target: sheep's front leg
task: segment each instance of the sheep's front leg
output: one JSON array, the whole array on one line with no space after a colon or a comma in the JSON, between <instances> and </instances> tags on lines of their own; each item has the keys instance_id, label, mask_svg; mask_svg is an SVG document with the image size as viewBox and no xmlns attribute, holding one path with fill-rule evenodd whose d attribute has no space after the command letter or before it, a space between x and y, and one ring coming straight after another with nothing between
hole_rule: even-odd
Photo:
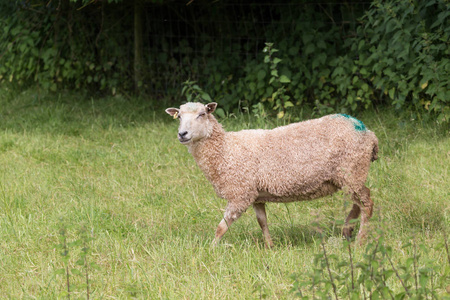
<instances>
[{"instance_id":1,"label":"sheep's front leg","mask_svg":"<svg viewBox=\"0 0 450 300\"><path fill-rule=\"evenodd\" d=\"M267 222L267 218L265 208L265 204L263 203L255 203L253 205L257 219L258 222L262 230L264 237L266 245L266 247L270 247L269 248L274 246L270 235Z\"/></svg>"},{"instance_id":2,"label":"sheep's front leg","mask_svg":"<svg viewBox=\"0 0 450 300\"><path fill-rule=\"evenodd\" d=\"M213 245L217 245L220 240L227 231L231 224L238 219L245 210L246 209L241 209L238 207L229 203L224 214L224 217L219 224L217 228Z\"/></svg>"}]
</instances>

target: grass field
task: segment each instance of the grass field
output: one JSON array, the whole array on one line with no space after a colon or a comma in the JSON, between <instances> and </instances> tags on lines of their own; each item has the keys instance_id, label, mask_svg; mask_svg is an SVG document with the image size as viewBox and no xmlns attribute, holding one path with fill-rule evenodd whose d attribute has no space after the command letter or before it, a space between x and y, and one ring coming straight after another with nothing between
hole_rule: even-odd
<instances>
[{"instance_id":1,"label":"grass field","mask_svg":"<svg viewBox=\"0 0 450 300\"><path fill-rule=\"evenodd\" d=\"M292 273L306 274L315 268L314 256L321 251L321 235L314 224L317 218L325 230L324 243L328 254L344 258L347 254L340 235L341 229L336 221L343 220L351 206L348 198L342 193L316 201L288 204L269 204L267 208L270 227L276 248L269 250L264 249L262 234L252 210L248 210L230 229L216 249L210 247L217 224L221 220L226 201L218 198L186 149L176 138L177 122L149 102L120 98L94 99L71 94L39 96L34 90L18 94L0 90L0 298L61 298L66 296L67 286L66 265L70 270L69 282L72 298L87 298L85 270L89 277L89 297L97 299L141 298L146 299L280 299L292 298ZM401 118L388 110L372 111L357 116L379 137L380 159L372 164L368 182L375 205L374 229L381 228L386 232L386 242L393 248L392 260L400 266L412 255L413 248L403 246L412 241L425 246L417 249L419 269L431 261L438 267L429 282L440 297L449 297L450 279L441 277L448 263L446 250L442 245L444 231L450 232L450 145L449 130L433 123ZM227 130L277 126L279 121L258 120L247 114L222 120ZM364 247L352 243L353 258L356 263L364 257ZM394 291L402 291L402 284L393 277L388 283ZM87 268L77 261L81 258L95 264ZM68 257L61 253L65 237Z\"/></svg>"}]
</instances>

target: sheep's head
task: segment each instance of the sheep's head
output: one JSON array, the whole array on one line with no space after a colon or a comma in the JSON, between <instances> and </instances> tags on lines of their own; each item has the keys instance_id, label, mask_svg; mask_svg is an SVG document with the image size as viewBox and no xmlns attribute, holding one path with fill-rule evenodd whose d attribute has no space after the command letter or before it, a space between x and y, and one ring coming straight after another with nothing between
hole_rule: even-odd
<instances>
[{"instance_id":1,"label":"sheep's head","mask_svg":"<svg viewBox=\"0 0 450 300\"><path fill-rule=\"evenodd\" d=\"M180 123L178 131L178 139L183 144L188 144L202 139L209 136L211 134L214 124L210 121L214 118L211 114L217 108L217 103L212 102L206 105L199 103L187 103L180 106L180 109L174 108L169 108L165 110L169 115L179 119Z\"/></svg>"}]
</instances>

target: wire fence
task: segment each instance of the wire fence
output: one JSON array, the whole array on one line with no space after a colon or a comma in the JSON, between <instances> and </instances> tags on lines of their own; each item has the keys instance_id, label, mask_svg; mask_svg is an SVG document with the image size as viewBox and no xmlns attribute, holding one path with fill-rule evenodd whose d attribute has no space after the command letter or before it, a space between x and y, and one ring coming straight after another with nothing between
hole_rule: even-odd
<instances>
[{"instance_id":1,"label":"wire fence","mask_svg":"<svg viewBox=\"0 0 450 300\"><path fill-rule=\"evenodd\" d=\"M306 2L293 1L272 3L268 2L193 1L189 4L184 1L177 1L161 4L147 4L143 6L145 22L144 60L151 70L147 77L147 88L151 94L166 94L173 90L179 89L182 82L189 78L194 79L202 75L197 72L199 68L205 67L212 57L227 59L238 58L244 60L254 59L260 55L265 42L280 42L288 38L308 23L319 23L323 26L339 28L340 34L343 38L353 35L359 18L371 5L371 1L344 1Z\"/></svg>"}]
</instances>

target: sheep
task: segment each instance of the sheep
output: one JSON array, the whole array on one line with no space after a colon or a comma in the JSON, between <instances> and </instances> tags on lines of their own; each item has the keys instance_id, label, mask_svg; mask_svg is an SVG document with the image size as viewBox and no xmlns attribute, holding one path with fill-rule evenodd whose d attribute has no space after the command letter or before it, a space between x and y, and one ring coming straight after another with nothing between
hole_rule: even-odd
<instances>
[{"instance_id":1,"label":"sheep","mask_svg":"<svg viewBox=\"0 0 450 300\"><path fill-rule=\"evenodd\" d=\"M361 216L360 229L356 238L363 240L366 236L366 227L373 211L373 203L370 197L370 190L365 185L371 161L377 160L378 140L374 133L368 130L361 121L344 114L336 114L284 126L269 130L244 130L236 132L226 132L212 114L218 105L214 102L204 105L200 103L186 103L178 108L169 108L164 110L175 119L179 118L178 141L185 145L206 177L212 184L218 196L227 200L227 204L224 215L217 228L213 245L217 244L231 225L235 221L252 205L258 222L262 230L266 246L270 248L274 245L269 232L265 208L266 202L288 202L310 200L330 195L339 190L343 190L352 196L353 206L345 221L343 236L350 239L354 226L352 220Z\"/></svg>"}]
</instances>

